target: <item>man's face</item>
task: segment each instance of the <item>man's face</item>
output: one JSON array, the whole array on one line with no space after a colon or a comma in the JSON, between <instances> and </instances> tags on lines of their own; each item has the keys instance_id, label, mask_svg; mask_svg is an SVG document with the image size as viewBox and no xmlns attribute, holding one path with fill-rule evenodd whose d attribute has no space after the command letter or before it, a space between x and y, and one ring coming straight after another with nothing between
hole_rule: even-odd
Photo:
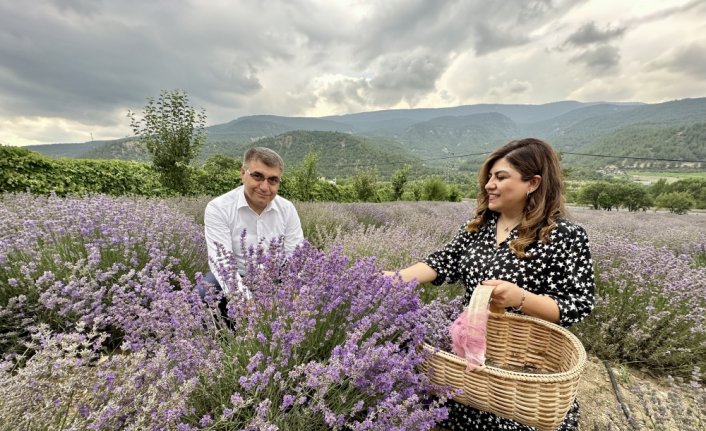
<instances>
[{"instance_id":1,"label":"man's face","mask_svg":"<svg viewBox=\"0 0 706 431\"><path fill-rule=\"evenodd\" d=\"M259 214L263 211L268 204L276 197L279 188L282 171L278 168L274 167L270 167L258 160L254 160L249 162L247 167L243 166L241 169L241 178L244 188L244 193L249 207Z\"/></svg>"}]
</instances>

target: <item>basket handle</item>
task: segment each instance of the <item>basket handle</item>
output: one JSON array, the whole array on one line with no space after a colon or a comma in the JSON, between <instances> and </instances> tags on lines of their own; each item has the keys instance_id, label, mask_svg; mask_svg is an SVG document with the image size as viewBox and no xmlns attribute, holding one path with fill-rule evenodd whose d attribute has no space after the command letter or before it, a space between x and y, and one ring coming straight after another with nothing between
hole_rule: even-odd
<instances>
[{"instance_id":1,"label":"basket handle","mask_svg":"<svg viewBox=\"0 0 706 431\"><path fill-rule=\"evenodd\" d=\"M490 286L479 284L474 290L470 300L466 308L468 312L478 312L486 309L490 309L490 312L502 314L505 312L505 308L496 306L491 301L491 296L494 286Z\"/></svg>"}]
</instances>

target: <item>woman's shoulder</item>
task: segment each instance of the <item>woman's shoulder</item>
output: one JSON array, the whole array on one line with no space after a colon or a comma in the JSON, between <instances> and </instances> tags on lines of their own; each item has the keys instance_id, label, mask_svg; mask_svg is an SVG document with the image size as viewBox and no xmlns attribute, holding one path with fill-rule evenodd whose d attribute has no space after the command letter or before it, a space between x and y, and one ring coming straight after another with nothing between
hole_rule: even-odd
<instances>
[{"instance_id":1,"label":"woman's shoulder","mask_svg":"<svg viewBox=\"0 0 706 431\"><path fill-rule=\"evenodd\" d=\"M556 236L568 238L583 237L587 237L585 229L581 226L567 219L563 218L559 218L556 223L556 225L552 231L551 236Z\"/></svg>"}]
</instances>

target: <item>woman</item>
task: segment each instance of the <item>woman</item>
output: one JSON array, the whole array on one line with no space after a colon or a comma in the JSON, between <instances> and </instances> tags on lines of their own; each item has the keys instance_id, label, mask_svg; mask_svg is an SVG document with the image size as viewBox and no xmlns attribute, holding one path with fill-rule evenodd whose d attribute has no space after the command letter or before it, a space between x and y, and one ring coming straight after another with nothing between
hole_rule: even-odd
<instances>
[{"instance_id":1,"label":"woman","mask_svg":"<svg viewBox=\"0 0 706 431\"><path fill-rule=\"evenodd\" d=\"M479 284L494 286L491 298L493 305L566 326L579 322L591 313L594 301L594 279L588 239L584 229L565 219L562 176L557 155L550 146L541 140L529 138L510 142L494 151L485 161L479 173L480 191L475 215L444 248L429 256L423 261L398 272L404 281L431 282L436 285L461 280L466 288L465 303L469 301L475 287ZM449 419L440 425L449 430L529 430L533 428L451 401L449 405ZM578 404L574 402L560 429L573 430L578 428Z\"/></svg>"}]
</instances>

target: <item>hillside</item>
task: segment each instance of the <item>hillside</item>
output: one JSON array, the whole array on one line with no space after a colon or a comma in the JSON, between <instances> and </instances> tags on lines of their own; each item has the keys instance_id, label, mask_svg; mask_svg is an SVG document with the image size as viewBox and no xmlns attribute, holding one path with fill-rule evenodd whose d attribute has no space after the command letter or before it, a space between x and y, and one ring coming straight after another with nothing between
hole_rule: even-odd
<instances>
[{"instance_id":1,"label":"hillside","mask_svg":"<svg viewBox=\"0 0 706 431\"><path fill-rule=\"evenodd\" d=\"M545 139L560 151L599 154L613 157L565 156L564 163L572 166L593 169L610 164L622 164L629 166L624 157L650 157L670 159L704 160L703 126L706 120L706 97L653 104L633 103L586 103L567 101L537 105L480 104L446 108L389 110L316 118L263 115L242 117L230 122L205 128L208 136L198 162L202 162L216 154L240 157L244 149L255 144L279 146L288 152L288 163L297 164L306 152L300 148L309 146L322 154L321 167L329 174L347 174L356 166L374 162L381 166L387 163L412 163L452 171L476 166L484 156L461 157L468 154L485 153L513 138L529 136ZM34 146L28 148L56 157L95 158L147 160L144 148L128 139L114 141ZM704 164L669 165L636 161L632 165L654 168L702 169Z\"/></svg>"},{"instance_id":2,"label":"hillside","mask_svg":"<svg viewBox=\"0 0 706 431\"><path fill-rule=\"evenodd\" d=\"M373 139L337 132L297 131L282 134L275 137L258 140L257 145L271 148L279 153L289 166L297 166L309 152L313 151L319 153L318 171L321 175L331 178L349 177L355 174L357 170L372 167L377 167L378 173L383 177L388 177L397 169L404 164L419 166L421 160L398 143L392 140ZM242 145L243 152L248 145Z\"/></svg>"},{"instance_id":3,"label":"hillside","mask_svg":"<svg viewBox=\"0 0 706 431\"><path fill-rule=\"evenodd\" d=\"M669 160L706 160L706 123L699 123L691 125L666 127L661 127L657 125L644 125L632 126L620 129L597 139L593 143L586 146L582 151L591 154L613 154L615 158L593 158L567 155L565 160L569 163L588 165L598 168L607 164L613 164L626 168L646 170L665 169L686 169L703 168L705 163L687 162L675 162ZM637 157L664 159L652 161L648 160L633 159Z\"/></svg>"}]
</instances>

